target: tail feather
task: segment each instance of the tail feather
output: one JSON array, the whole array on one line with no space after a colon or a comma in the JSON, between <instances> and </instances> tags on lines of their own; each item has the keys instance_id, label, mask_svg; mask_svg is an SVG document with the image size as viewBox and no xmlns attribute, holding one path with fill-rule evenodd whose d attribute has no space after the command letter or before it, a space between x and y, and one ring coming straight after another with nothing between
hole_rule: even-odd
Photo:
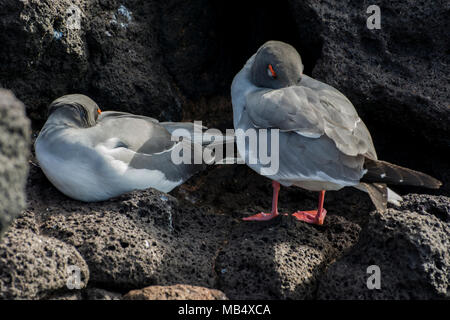
<instances>
[{"instance_id":1,"label":"tail feather","mask_svg":"<svg viewBox=\"0 0 450 320\"><path fill-rule=\"evenodd\" d=\"M382 213L387 209L387 203L393 204L400 207L402 201L403 201L402 197L386 186L386 184L378 183L361 183L354 187L368 193L370 198L374 204L377 210Z\"/></svg>"},{"instance_id":2,"label":"tail feather","mask_svg":"<svg viewBox=\"0 0 450 320\"><path fill-rule=\"evenodd\" d=\"M400 206L403 199L400 195L396 193L392 190L389 188L387 188L387 195L388 199L387 200L388 202L397 206Z\"/></svg>"},{"instance_id":3,"label":"tail feather","mask_svg":"<svg viewBox=\"0 0 450 320\"><path fill-rule=\"evenodd\" d=\"M370 198L378 211L382 213L386 211L387 207L388 197L388 189L386 185L387 184L377 183L360 183L360 188L368 193Z\"/></svg>"},{"instance_id":4,"label":"tail feather","mask_svg":"<svg viewBox=\"0 0 450 320\"><path fill-rule=\"evenodd\" d=\"M365 158L364 168L368 170L361 180L362 182L377 183L395 184L426 187L427 188L438 189L442 184L440 181L426 174L410 169L389 163L384 161Z\"/></svg>"}]
</instances>

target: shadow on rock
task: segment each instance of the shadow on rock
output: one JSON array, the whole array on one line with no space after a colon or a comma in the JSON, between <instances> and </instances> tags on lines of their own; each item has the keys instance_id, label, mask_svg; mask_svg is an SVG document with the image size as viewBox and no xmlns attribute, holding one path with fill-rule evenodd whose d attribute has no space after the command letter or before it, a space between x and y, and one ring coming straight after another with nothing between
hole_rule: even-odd
<instances>
[{"instance_id":1,"label":"shadow on rock","mask_svg":"<svg viewBox=\"0 0 450 320\"><path fill-rule=\"evenodd\" d=\"M400 209L389 209L385 214L371 213L368 224L361 233L359 242L355 246L350 253L330 266L325 276L321 279L317 298L324 299L449 299L448 289L450 282L449 274L450 260L450 243L449 239L450 229L449 221L450 211L450 203L448 197L410 194L406 198ZM373 264L380 268L380 289L369 290L367 284L369 276L366 269Z\"/></svg>"},{"instance_id":2,"label":"shadow on rock","mask_svg":"<svg viewBox=\"0 0 450 320\"><path fill-rule=\"evenodd\" d=\"M318 282L327 265L342 254L357 241L361 226L368 220L364 213L372 210L372 205L366 195L356 190L349 189L327 193L326 206L329 213L323 226L313 226L294 220L289 216L283 216L267 222L242 222L242 217L271 208L271 181L258 175L245 166L220 166L199 174L174 191L175 195L199 206L212 208L216 212L232 216L236 221L226 241L218 254L215 267L218 278L217 288L223 291L231 299L315 299ZM313 209L317 204L317 193L304 191L298 188L280 188L279 213L291 213L300 209Z\"/></svg>"}]
</instances>

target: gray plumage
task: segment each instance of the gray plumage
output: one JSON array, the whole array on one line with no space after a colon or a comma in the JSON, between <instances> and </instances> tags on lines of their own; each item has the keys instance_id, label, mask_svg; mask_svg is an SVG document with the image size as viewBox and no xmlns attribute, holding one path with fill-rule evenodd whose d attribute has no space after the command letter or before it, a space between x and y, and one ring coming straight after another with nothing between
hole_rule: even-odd
<instances>
[{"instance_id":1,"label":"gray plumage","mask_svg":"<svg viewBox=\"0 0 450 320\"><path fill-rule=\"evenodd\" d=\"M297 84L301 79L301 75L303 72L303 65L300 56L296 50L291 46L282 42L276 41L268 41L257 51L255 60L251 67L251 79L254 84L259 87L277 89ZM277 76L274 78L270 76L270 70L267 70L269 64L276 70Z\"/></svg>"},{"instance_id":2,"label":"gray plumage","mask_svg":"<svg viewBox=\"0 0 450 320\"><path fill-rule=\"evenodd\" d=\"M264 51L260 49L257 54L250 58L248 62L235 78L232 85L232 93L235 129L243 130L265 128L280 130L279 145L279 158L280 164L278 173L268 176L286 186L293 185L303 186L309 189L318 191L324 189L338 189L348 185L357 185L364 172L363 166L364 160L363 156L357 154L359 149L365 153L370 151L375 154L371 139L367 140L370 135L364 127L355 129L362 124L354 108L348 100L336 90L311 78L301 74L301 81L294 85L277 89L259 87L253 84L252 75L252 70L256 57ZM340 136L347 136L364 142L349 146L339 141ZM264 165L259 163L254 165L247 163L259 173ZM241 156L248 154L248 150L239 150ZM282 79L275 66L274 68L277 73L277 80ZM336 101L345 103L341 106ZM350 149L347 155L344 150ZM334 115L338 109L340 114ZM360 138L357 133L362 133ZM333 139L335 136L338 143ZM267 77L271 76L266 72Z\"/></svg>"},{"instance_id":3,"label":"gray plumage","mask_svg":"<svg viewBox=\"0 0 450 320\"><path fill-rule=\"evenodd\" d=\"M202 165L186 164L174 164L171 160L171 151L182 146L191 151L191 160L196 153L202 153L202 147L194 147L194 143L184 137L172 137L172 123L160 123L155 119L122 112L106 111L98 115L96 102L85 96L76 94L62 97L54 101L49 108L49 116L35 143L36 156L42 169L51 182L62 192L70 197L84 201L101 201L134 190L152 187L165 192L172 190L202 168ZM182 128L189 132L193 130L193 124L178 123L176 128ZM170 127L171 131L167 130L165 126Z\"/></svg>"},{"instance_id":4,"label":"gray plumage","mask_svg":"<svg viewBox=\"0 0 450 320\"><path fill-rule=\"evenodd\" d=\"M300 56L292 46L278 41L268 41L247 62L241 71L235 76L231 88L234 124L235 129L268 129L270 138L272 129L279 129L279 171L268 177L286 186L294 185L311 190L337 190L346 186L353 186L368 192L378 209L385 209L387 199L397 203L401 198L383 185L383 174L378 171L379 179L371 178L370 183L379 183L375 186L360 185L360 181L368 171L365 165L368 158L377 163L377 155L368 129L360 118L351 102L335 88L303 74L303 67ZM251 168L260 173L261 169L268 166L259 161L255 164L250 163L249 156L258 154L247 146L238 148L240 154ZM423 180L423 186L434 187L440 183L432 177L426 176L434 180L434 184L427 183L432 180ZM407 176L407 168L401 172ZM376 168L389 168L381 165Z\"/></svg>"}]
</instances>

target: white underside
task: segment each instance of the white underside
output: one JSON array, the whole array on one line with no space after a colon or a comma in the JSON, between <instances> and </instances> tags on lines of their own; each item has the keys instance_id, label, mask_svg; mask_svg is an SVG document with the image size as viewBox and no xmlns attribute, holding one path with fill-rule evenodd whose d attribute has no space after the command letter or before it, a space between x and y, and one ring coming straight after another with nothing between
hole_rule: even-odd
<instances>
[{"instance_id":1,"label":"white underside","mask_svg":"<svg viewBox=\"0 0 450 320\"><path fill-rule=\"evenodd\" d=\"M343 185L327 181L316 181L312 180L310 181L299 181L292 184L294 185L308 190L315 191L319 191L323 190L332 191L336 191L341 189L345 186Z\"/></svg>"},{"instance_id":2,"label":"white underside","mask_svg":"<svg viewBox=\"0 0 450 320\"><path fill-rule=\"evenodd\" d=\"M86 202L99 201L105 200L133 190L143 190L151 187L164 192L168 192L183 182L182 180L176 181L171 181L166 178L163 172L156 170L138 169L130 168L127 163L113 158L114 149L110 149L105 145L101 145L94 148L90 149L90 157L83 155L82 151L79 156L68 160L64 160L57 155L53 154L45 144L36 142L36 156L41 168L47 177L57 189L69 197Z\"/></svg>"}]
</instances>

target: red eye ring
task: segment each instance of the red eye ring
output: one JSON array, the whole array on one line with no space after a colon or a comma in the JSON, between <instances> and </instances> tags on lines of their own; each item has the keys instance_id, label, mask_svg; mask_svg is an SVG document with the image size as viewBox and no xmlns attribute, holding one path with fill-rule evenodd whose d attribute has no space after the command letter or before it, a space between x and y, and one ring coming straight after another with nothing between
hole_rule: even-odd
<instances>
[{"instance_id":1,"label":"red eye ring","mask_svg":"<svg viewBox=\"0 0 450 320\"><path fill-rule=\"evenodd\" d=\"M269 64L268 67L269 71L270 71L273 78L276 78L277 76L277 75L273 68L271 64Z\"/></svg>"}]
</instances>

